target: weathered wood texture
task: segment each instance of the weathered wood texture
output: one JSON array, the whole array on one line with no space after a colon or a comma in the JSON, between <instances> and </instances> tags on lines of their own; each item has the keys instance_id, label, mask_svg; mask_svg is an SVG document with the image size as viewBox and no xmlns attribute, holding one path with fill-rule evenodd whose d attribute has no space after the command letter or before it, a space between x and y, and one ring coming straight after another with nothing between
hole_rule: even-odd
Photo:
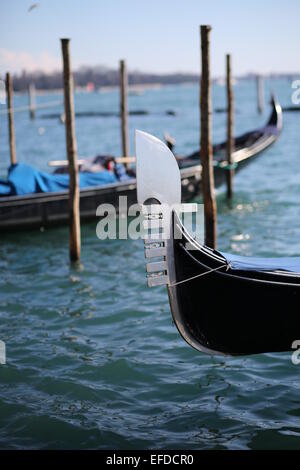
<instances>
[{"instance_id":1,"label":"weathered wood texture","mask_svg":"<svg viewBox=\"0 0 300 470\"><path fill-rule=\"evenodd\" d=\"M11 165L17 164L16 155L15 137L14 128L13 105L13 95L12 82L11 78L10 73L6 73L6 87L7 105L8 115L9 137L10 159Z\"/></svg>"},{"instance_id":2,"label":"weathered wood texture","mask_svg":"<svg viewBox=\"0 0 300 470\"><path fill-rule=\"evenodd\" d=\"M201 60L202 64L201 79L200 105L201 113L201 136L200 145L201 149L202 179L202 188L204 205L205 221L205 241L206 245L212 248L216 248L217 240L217 220L216 203L214 191L213 154L212 156L212 114L211 91L210 66L210 35L211 27L205 25L200 27L201 41Z\"/></svg>"},{"instance_id":3,"label":"weathered wood texture","mask_svg":"<svg viewBox=\"0 0 300 470\"><path fill-rule=\"evenodd\" d=\"M35 113L36 109L35 104L35 88L34 84L30 84L28 89L29 101L29 111L30 119L34 119L35 117Z\"/></svg>"},{"instance_id":4,"label":"weathered wood texture","mask_svg":"<svg viewBox=\"0 0 300 470\"><path fill-rule=\"evenodd\" d=\"M121 126L122 150L122 156L127 158L130 154L129 143L128 116L128 82L127 69L125 60L121 60L120 63L120 104ZM129 164L126 164L127 169L128 168Z\"/></svg>"},{"instance_id":5,"label":"weathered wood texture","mask_svg":"<svg viewBox=\"0 0 300 470\"><path fill-rule=\"evenodd\" d=\"M259 113L262 114L264 111L264 84L263 77L258 75L256 78L257 90L257 108Z\"/></svg>"},{"instance_id":6,"label":"weathered wood texture","mask_svg":"<svg viewBox=\"0 0 300 470\"><path fill-rule=\"evenodd\" d=\"M70 257L71 261L78 261L80 258L81 243L80 224L79 191L79 182L77 158L77 150L75 130L74 104L73 79L71 68L70 50L69 43L69 39L61 39L63 62L64 99L65 113L66 144L69 167L70 182L69 191L70 229Z\"/></svg>"},{"instance_id":7,"label":"weathered wood texture","mask_svg":"<svg viewBox=\"0 0 300 470\"><path fill-rule=\"evenodd\" d=\"M230 168L226 170L227 192L227 196L229 199L232 198L233 192L233 187L234 169L231 167L233 163L232 159L232 155L234 151L234 98L232 84L232 78L231 55L227 53L226 58L226 72L227 94L227 149L227 161Z\"/></svg>"}]
</instances>

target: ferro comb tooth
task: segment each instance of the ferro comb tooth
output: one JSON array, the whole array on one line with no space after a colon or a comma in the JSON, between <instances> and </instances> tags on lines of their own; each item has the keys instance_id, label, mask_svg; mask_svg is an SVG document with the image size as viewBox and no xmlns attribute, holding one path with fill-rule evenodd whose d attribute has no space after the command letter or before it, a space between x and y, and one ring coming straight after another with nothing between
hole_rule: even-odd
<instances>
[{"instance_id":1,"label":"ferro comb tooth","mask_svg":"<svg viewBox=\"0 0 300 470\"><path fill-rule=\"evenodd\" d=\"M158 248L153 248L145 249L145 258L163 257L166 256L166 249L165 247L162 247Z\"/></svg>"},{"instance_id":2,"label":"ferro comb tooth","mask_svg":"<svg viewBox=\"0 0 300 470\"><path fill-rule=\"evenodd\" d=\"M166 262L164 261L160 261L156 262L151 262L146 264L146 269L147 273L153 273L157 272L166 271Z\"/></svg>"},{"instance_id":3,"label":"ferro comb tooth","mask_svg":"<svg viewBox=\"0 0 300 470\"><path fill-rule=\"evenodd\" d=\"M168 284L169 280L168 276L166 275L163 275L159 276L155 276L147 277L147 282L149 288Z\"/></svg>"}]
</instances>

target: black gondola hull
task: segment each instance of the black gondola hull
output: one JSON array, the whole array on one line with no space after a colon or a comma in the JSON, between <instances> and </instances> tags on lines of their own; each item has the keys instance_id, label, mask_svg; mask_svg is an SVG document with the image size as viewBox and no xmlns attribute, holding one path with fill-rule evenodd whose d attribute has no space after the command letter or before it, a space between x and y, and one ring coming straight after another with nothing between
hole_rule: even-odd
<instances>
[{"instance_id":1,"label":"black gondola hull","mask_svg":"<svg viewBox=\"0 0 300 470\"><path fill-rule=\"evenodd\" d=\"M224 265L224 261L215 255L214 251L201 247L191 251L186 248L187 239L184 234L182 240L174 240L173 247L174 268L176 283L201 275L202 276L168 288L172 298L171 305L175 322L180 332L191 345L206 352L219 353L229 355L246 355L270 352L290 351L294 341L300 339L300 318L298 306L300 299L300 277L288 273L242 272L237 273ZM211 271L218 267L219 271ZM173 303L176 298L176 307Z\"/></svg>"}]
</instances>

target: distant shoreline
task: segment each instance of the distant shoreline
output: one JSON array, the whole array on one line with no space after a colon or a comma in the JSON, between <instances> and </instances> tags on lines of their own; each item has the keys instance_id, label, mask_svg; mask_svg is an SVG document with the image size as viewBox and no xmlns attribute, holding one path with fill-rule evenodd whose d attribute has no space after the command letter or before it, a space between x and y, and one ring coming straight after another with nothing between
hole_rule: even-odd
<instances>
[{"instance_id":1,"label":"distant shoreline","mask_svg":"<svg viewBox=\"0 0 300 470\"><path fill-rule=\"evenodd\" d=\"M134 95L141 95L148 90L157 90L171 86L193 86L199 84L200 76L196 80L192 80L170 83L159 82L131 84L128 85L128 93ZM106 84L92 90L88 88L88 86L75 86L75 93L108 93L120 90L119 89L119 84L114 84L112 85ZM54 95L63 95L63 88L40 88L36 86L35 94L40 96L53 94ZM267 79L278 80L282 79L293 80L300 79L300 73L298 74L289 74L285 75L277 74L272 74L262 78ZM239 76L235 78L235 82L252 80L256 79L256 75ZM225 82L223 78L213 78L211 83L224 86ZM27 88L15 90L16 95L22 95L28 92Z\"/></svg>"},{"instance_id":2,"label":"distant shoreline","mask_svg":"<svg viewBox=\"0 0 300 470\"><path fill-rule=\"evenodd\" d=\"M128 76L129 90L138 94L147 89L153 89L165 86L193 84L199 83L200 78L200 74L181 73L158 74L135 72L129 72ZM119 87L120 76L119 71L98 67L94 68L81 68L73 72L75 88L84 91L98 91L102 92L113 90ZM12 78L14 91L19 92L28 90L29 85L35 85L37 92L60 93L63 87L61 71L56 71L52 73L32 72L30 73L25 71L19 74L14 74ZM280 79L284 78L291 79L299 79L300 73L277 73L261 74L264 79ZM256 79L257 73L250 73L243 76L235 76L236 80L245 80ZM214 77L212 81L220 84L224 82L224 77Z\"/></svg>"},{"instance_id":3,"label":"distant shoreline","mask_svg":"<svg viewBox=\"0 0 300 470\"><path fill-rule=\"evenodd\" d=\"M134 85L128 85L128 90L129 94L133 92L142 92L148 90L156 90L170 86L189 86L196 85L198 82L184 82L180 83L169 84L165 83L149 83ZM86 87L79 87L75 86L75 93L107 93L120 90L118 85L106 85L92 91L88 90ZM63 88L51 89L42 89L36 88L35 92L37 96L38 95L52 94L56 94L63 95ZM17 95L27 93L26 89L18 91L15 92Z\"/></svg>"}]
</instances>

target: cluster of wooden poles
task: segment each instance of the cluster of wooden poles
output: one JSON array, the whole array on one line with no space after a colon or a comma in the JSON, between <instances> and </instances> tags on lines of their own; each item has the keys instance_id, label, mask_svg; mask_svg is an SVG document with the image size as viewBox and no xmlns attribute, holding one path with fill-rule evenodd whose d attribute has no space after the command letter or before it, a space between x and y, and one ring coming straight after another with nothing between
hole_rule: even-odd
<instances>
[{"instance_id":1,"label":"cluster of wooden poles","mask_svg":"<svg viewBox=\"0 0 300 470\"><path fill-rule=\"evenodd\" d=\"M69 203L70 213L69 224L70 228L69 245L70 261L75 262L80 260L81 245L80 222L80 211L79 206L80 198L78 168L76 135L75 130L74 89L73 77L71 65L70 48L70 39L61 39L63 66L64 103L65 121L66 145L70 181L69 186ZM120 159L127 167L131 159L127 157L130 155L129 144L128 117L128 105L127 96L128 82L127 69L125 60L120 60L120 105L121 127L122 154L126 157ZM13 91L11 75L7 72L6 79L7 113L8 117L10 160L11 166L17 163L15 142L13 98ZM23 111L29 108L30 118L34 120L36 107L35 100L35 90L33 84L29 88L29 106L18 109ZM47 103L45 107L53 105L51 103ZM58 102L52 103L57 107Z\"/></svg>"},{"instance_id":2,"label":"cluster of wooden poles","mask_svg":"<svg viewBox=\"0 0 300 470\"><path fill-rule=\"evenodd\" d=\"M217 240L217 213L214 186L214 180L212 146L212 108L210 62L210 37L211 27L203 24L200 28L201 44L201 68L200 97L201 127L200 154L202 169L202 185L205 219L205 245L215 248ZM70 180L69 187L70 226L69 239L69 248L70 258L72 262L80 260L81 245L80 222L80 211L79 207L80 197L76 139L75 130L74 90L70 53L70 39L61 39L63 63L64 105L65 115L66 147ZM231 198L233 194L233 183L234 171L232 157L234 150L234 99L232 85L232 72L231 55L227 53L226 58L227 119L227 197ZM129 145L127 91L128 83L126 65L125 60L120 60L120 82L121 98L120 102L122 147L123 157L130 156ZM11 164L16 164L16 152L13 119L12 86L10 74L6 73L6 85L9 131L10 156ZM263 95L262 80L257 80L258 92L258 111L263 112ZM30 102L29 107L31 118L34 118L35 108L34 88L32 86L29 91Z\"/></svg>"},{"instance_id":3,"label":"cluster of wooden poles","mask_svg":"<svg viewBox=\"0 0 300 470\"><path fill-rule=\"evenodd\" d=\"M29 106L13 107L13 92L12 79L10 73L7 73L5 79L7 108L3 110L0 110L0 114L8 114L9 132L10 160L10 164L16 164L15 132L14 131L14 112L20 112L29 111L29 117L33 120L36 116L36 110L52 107L56 107L62 104L62 101L52 101L40 104L36 104L36 93L35 86L32 82L28 88ZM121 129L121 139L122 155L127 157L118 159L127 166L131 161L133 157L128 157L129 153L129 143L128 120L128 102L127 98L128 82L126 62L124 60L120 60L120 107ZM63 112L61 116L65 116ZM62 122L66 120L63 118ZM62 165L64 162L62 159Z\"/></svg>"}]
</instances>

